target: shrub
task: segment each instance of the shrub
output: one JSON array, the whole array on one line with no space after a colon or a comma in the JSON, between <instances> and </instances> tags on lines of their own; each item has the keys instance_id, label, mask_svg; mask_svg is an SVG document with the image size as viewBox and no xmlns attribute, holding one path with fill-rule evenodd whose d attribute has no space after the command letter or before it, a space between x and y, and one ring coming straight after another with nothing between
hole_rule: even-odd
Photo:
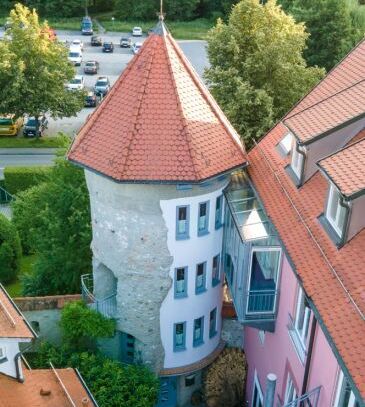
<instances>
[{"instance_id":1,"label":"shrub","mask_svg":"<svg viewBox=\"0 0 365 407\"><path fill-rule=\"evenodd\" d=\"M5 188L10 194L14 195L26 190L31 187L39 184L47 180L49 176L51 169L50 167L7 167L4 172L5 178Z\"/></svg>"},{"instance_id":2,"label":"shrub","mask_svg":"<svg viewBox=\"0 0 365 407\"><path fill-rule=\"evenodd\" d=\"M21 246L19 236L14 226L4 215L0 214L0 283L7 284L15 280L20 268L21 250Z\"/></svg>"}]
</instances>

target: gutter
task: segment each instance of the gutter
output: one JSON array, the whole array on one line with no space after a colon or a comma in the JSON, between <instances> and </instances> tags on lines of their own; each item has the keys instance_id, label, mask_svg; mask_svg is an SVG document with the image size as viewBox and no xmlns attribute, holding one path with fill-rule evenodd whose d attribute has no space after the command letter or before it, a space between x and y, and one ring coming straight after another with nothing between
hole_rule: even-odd
<instances>
[{"instance_id":1,"label":"gutter","mask_svg":"<svg viewBox=\"0 0 365 407\"><path fill-rule=\"evenodd\" d=\"M311 362L313 350L314 341L316 330L317 325L317 321L315 315L313 314L311 329L308 347L307 356L305 366L302 388L301 392L302 396L307 393L308 389L309 374L311 365Z\"/></svg>"},{"instance_id":2,"label":"gutter","mask_svg":"<svg viewBox=\"0 0 365 407\"><path fill-rule=\"evenodd\" d=\"M20 363L20 359L22 355L22 352L18 352L14 357L14 361L16 370L16 378L18 382L23 383L24 381L24 379L21 374Z\"/></svg>"}]
</instances>

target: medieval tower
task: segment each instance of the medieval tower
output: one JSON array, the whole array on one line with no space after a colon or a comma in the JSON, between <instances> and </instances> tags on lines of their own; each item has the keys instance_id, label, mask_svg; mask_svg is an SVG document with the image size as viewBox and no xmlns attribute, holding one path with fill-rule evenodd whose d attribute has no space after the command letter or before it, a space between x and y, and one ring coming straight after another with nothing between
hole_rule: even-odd
<instances>
[{"instance_id":1,"label":"medieval tower","mask_svg":"<svg viewBox=\"0 0 365 407\"><path fill-rule=\"evenodd\" d=\"M102 307L109 307L110 316L116 318L118 334L115 346L120 359L130 363L141 362L147 365L161 377L163 395L159 402L161 406L181 406L188 400L193 390L200 386L201 370L212 362L222 349L221 331L222 283L221 263L223 210L223 190L228 184L231 172L245 164L245 154L237 135L161 20L140 51L131 61L100 106L91 116L78 135L69 152L69 160L84 168L90 196L93 236L93 298L106 300L98 303Z\"/></svg>"}]
</instances>

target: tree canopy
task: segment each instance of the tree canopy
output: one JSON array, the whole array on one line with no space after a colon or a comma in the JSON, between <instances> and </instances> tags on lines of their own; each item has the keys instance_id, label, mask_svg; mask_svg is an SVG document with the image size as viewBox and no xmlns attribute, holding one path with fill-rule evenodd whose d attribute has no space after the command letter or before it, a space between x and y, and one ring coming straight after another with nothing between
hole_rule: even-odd
<instances>
[{"instance_id":1,"label":"tree canopy","mask_svg":"<svg viewBox=\"0 0 365 407\"><path fill-rule=\"evenodd\" d=\"M67 58L67 51L63 44L50 38L48 23L39 23L37 12L17 3L10 13L11 26L6 32L4 40L0 42L0 53L2 57L0 63L0 87L6 98L0 98L0 113L10 113L20 116L26 114L37 117L46 112L54 118L58 118L74 116L83 106L83 92L68 92L64 85L74 77L75 69L69 62Z\"/></svg>"},{"instance_id":2,"label":"tree canopy","mask_svg":"<svg viewBox=\"0 0 365 407\"><path fill-rule=\"evenodd\" d=\"M220 19L208 35L208 54L211 65L206 71L205 75L212 92L233 124L241 135L248 146L252 145L253 140L263 134L272 124L286 113L324 74L324 70L317 67L307 67L303 54L306 40L308 36L302 23L296 24L291 16L285 14L281 7L277 5L275 0L270 0L264 5L258 0L241 0L232 10L227 24Z\"/></svg>"}]
</instances>

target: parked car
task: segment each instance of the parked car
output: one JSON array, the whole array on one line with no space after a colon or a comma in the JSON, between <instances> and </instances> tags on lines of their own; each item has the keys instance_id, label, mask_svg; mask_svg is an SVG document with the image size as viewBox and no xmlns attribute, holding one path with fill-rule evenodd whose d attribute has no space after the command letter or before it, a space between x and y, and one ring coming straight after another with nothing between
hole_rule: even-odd
<instances>
[{"instance_id":1,"label":"parked car","mask_svg":"<svg viewBox=\"0 0 365 407\"><path fill-rule=\"evenodd\" d=\"M102 46L102 38L99 36L92 36L91 39L91 46Z\"/></svg>"},{"instance_id":2,"label":"parked car","mask_svg":"<svg viewBox=\"0 0 365 407\"><path fill-rule=\"evenodd\" d=\"M48 121L45 116L42 116L38 118L39 122L38 127L38 135L36 132L36 121L34 117L28 117L23 129L23 133L24 137L35 137L37 134L40 138L43 135L48 125Z\"/></svg>"},{"instance_id":3,"label":"parked car","mask_svg":"<svg viewBox=\"0 0 365 407\"><path fill-rule=\"evenodd\" d=\"M105 96L108 92L110 89L110 82L108 78L109 77L103 76L99 77L98 77L94 87L94 90L97 95L100 94L100 95Z\"/></svg>"},{"instance_id":4,"label":"parked car","mask_svg":"<svg viewBox=\"0 0 365 407\"><path fill-rule=\"evenodd\" d=\"M84 73L87 74L97 74L99 69L99 64L98 62L94 60L95 61L87 61L84 66Z\"/></svg>"},{"instance_id":5,"label":"parked car","mask_svg":"<svg viewBox=\"0 0 365 407\"><path fill-rule=\"evenodd\" d=\"M73 47L79 47L83 52L83 42L79 39L75 39L71 42L70 47L70 48Z\"/></svg>"},{"instance_id":6,"label":"parked car","mask_svg":"<svg viewBox=\"0 0 365 407\"><path fill-rule=\"evenodd\" d=\"M132 35L135 36L142 36L143 34L142 28L137 26L133 28L132 31Z\"/></svg>"},{"instance_id":7,"label":"parked car","mask_svg":"<svg viewBox=\"0 0 365 407\"><path fill-rule=\"evenodd\" d=\"M88 16L84 16L81 25L81 31L82 35L92 35L93 33L93 24L91 18Z\"/></svg>"},{"instance_id":8,"label":"parked car","mask_svg":"<svg viewBox=\"0 0 365 407\"><path fill-rule=\"evenodd\" d=\"M131 46L131 38L126 37L122 37L120 41L120 47L125 48L130 48Z\"/></svg>"},{"instance_id":9,"label":"parked car","mask_svg":"<svg viewBox=\"0 0 365 407\"><path fill-rule=\"evenodd\" d=\"M101 99L101 95L96 95L95 92L91 91L89 91L85 96L84 106L87 107L95 107L100 103Z\"/></svg>"},{"instance_id":10,"label":"parked car","mask_svg":"<svg viewBox=\"0 0 365 407\"><path fill-rule=\"evenodd\" d=\"M141 42L137 42L133 44L132 47L132 52L135 54L137 54L142 46L142 43Z\"/></svg>"},{"instance_id":11,"label":"parked car","mask_svg":"<svg viewBox=\"0 0 365 407\"><path fill-rule=\"evenodd\" d=\"M78 47L70 47L68 56L68 60L73 64L77 66L81 65L82 61L82 52L80 48Z\"/></svg>"},{"instance_id":12,"label":"parked car","mask_svg":"<svg viewBox=\"0 0 365 407\"><path fill-rule=\"evenodd\" d=\"M84 81L84 77L81 75L76 75L66 86L67 90L72 90L70 91L79 90L83 90L85 86Z\"/></svg>"},{"instance_id":13,"label":"parked car","mask_svg":"<svg viewBox=\"0 0 365 407\"><path fill-rule=\"evenodd\" d=\"M112 42L104 42L103 45L102 51L104 52L108 52L113 53L114 49L114 46Z\"/></svg>"},{"instance_id":14,"label":"parked car","mask_svg":"<svg viewBox=\"0 0 365 407\"><path fill-rule=\"evenodd\" d=\"M24 121L23 117L17 117L13 114L9 115L0 116L0 135L11 136L15 136L19 133L18 132L22 126Z\"/></svg>"}]
</instances>

